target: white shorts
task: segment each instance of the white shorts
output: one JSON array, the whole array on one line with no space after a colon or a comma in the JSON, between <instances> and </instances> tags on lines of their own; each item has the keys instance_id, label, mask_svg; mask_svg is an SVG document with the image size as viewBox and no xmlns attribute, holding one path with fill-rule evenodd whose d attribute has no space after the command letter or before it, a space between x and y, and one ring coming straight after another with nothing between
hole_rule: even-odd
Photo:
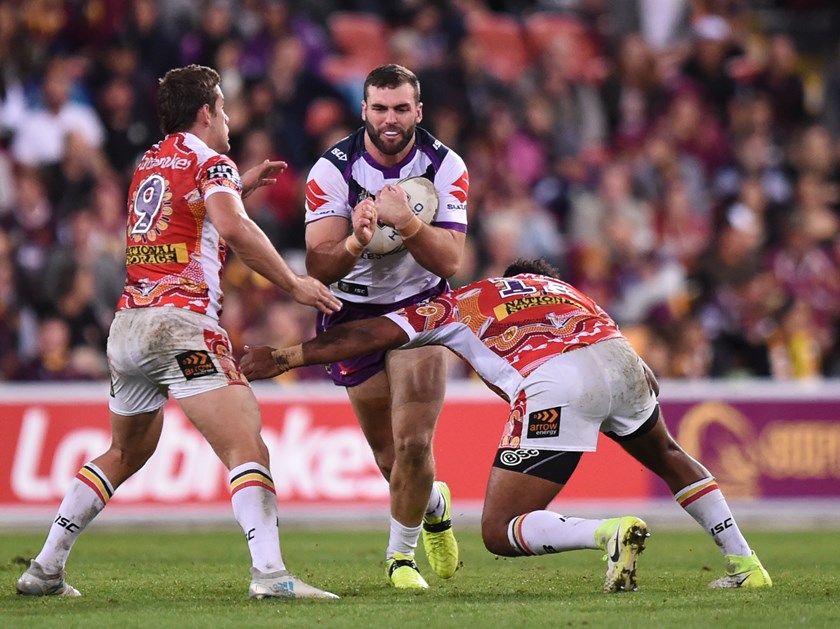
<instances>
[{"instance_id":1,"label":"white shorts","mask_svg":"<svg viewBox=\"0 0 840 629\"><path fill-rule=\"evenodd\" d=\"M641 427L653 414L657 401L640 358L626 339L616 338L561 354L541 366L526 377L512 405L511 414L500 444L502 448L528 448L582 452L596 451L599 432L608 432L620 438L631 434Z\"/></svg>"},{"instance_id":2,"label":"white shorts","mask_svg":"<svg viewBox=\"0 0 840 629\"><path fill-rule=\"evenodd\" d=\"M215 319L192 311L174 307L153 307L125 310L117 312L111 326L108 340L107 353L111 376L110 410L120 415L129 416L156 410L166 403L170 390L175 398L184 398L233 384L249 386L236 363L228 336Z\"/></svg>"}]
</instances>

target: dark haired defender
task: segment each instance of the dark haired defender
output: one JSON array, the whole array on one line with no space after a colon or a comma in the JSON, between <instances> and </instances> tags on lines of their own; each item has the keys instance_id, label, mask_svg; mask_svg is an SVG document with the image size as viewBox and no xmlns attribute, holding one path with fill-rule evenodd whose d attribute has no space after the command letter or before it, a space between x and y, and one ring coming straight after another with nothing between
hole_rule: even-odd
<instances>
[{"instance_id":1,"label":"dark haired defender","mask_svg":"<svg viewBox=\"0 0 840 629\"><path fill-rule=\"evenodd\" d=\"M726 574L709 585L716 588L770 588L771 579L743 537L720 490L708 470L682 450L668 432L657 403L658 386L653 375L610 318L593 300L559 279L557 272L543 261L516 260L501 277L485 279L441 295L427 303L407 307L381 317L339 325L305 344L276 350L268 347L251 348L241 364L248 378L270 377L298 366L344 360L370 350L406 349L434 345L446 346L469 363L488 386L512 405L489 478L482 518L482 534L487 550L502 556L537 555L587 548L605 550L609 564L603 590L610 592L636 590L636 563L649 535L646 523L633 515L602 520L567 517L546 509L570 478L584 452L594 451L601 431L616 441L630 454L665 481L679 503L714 540L726 558Z\"/></svg>"}]
</instances>

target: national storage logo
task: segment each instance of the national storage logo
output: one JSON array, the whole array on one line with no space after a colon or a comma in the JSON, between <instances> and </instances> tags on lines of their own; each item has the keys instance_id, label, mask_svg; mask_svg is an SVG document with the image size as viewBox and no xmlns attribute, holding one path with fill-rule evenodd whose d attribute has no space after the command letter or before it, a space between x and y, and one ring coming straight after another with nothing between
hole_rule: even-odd
<instances>
[{"instance_id":1,"label":"national storage logo","mask_svg":"<svg viewBox=\"0 0 840 629\"><path fill-rule=\"evenodd\" d=\"M126 252L126 265L149 264L159 264L180 263L185 264L189 262L189 257L185 243L177 243L173 244L147 245L135 245L127 247Z\"/></svg>"}]
</instances>

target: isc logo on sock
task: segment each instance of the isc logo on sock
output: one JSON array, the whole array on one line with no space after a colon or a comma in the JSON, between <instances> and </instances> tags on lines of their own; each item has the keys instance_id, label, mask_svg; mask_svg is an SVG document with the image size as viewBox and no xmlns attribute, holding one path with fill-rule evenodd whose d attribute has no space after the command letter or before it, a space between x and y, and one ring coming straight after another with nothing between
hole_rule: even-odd
<instances>
[{"instance_id":1,"label":"isc logo on sock","mask_svg":"<svg viewBox=\"0 0 840 629\"><path fill-rule=\"evenodd\" d=\"M732 518L726 518L725 520L716 524L709 529L712 535L718 534L724 531L724 530L733 526Z\"/></svg>"},{"instance_id":2,"label":"isc logo on sock","mask_svg":"<svg viewBox=\"0 0 840 629\"><path fill-rule=\"evenodd\" d=\"M74 532L78 530L79 526L69 520L65 517L59 514L53 522L64 528L69 532Z\"/></svg>"}]
</instances>

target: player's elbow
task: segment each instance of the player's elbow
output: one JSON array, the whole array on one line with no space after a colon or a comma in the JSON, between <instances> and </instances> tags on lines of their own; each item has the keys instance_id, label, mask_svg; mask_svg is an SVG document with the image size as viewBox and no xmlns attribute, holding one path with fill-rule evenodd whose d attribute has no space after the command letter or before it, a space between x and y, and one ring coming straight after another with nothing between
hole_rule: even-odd
<instances>
[{"instance_id":1,"label":"player's elbow","mask_svg":"<svg viewBox=\"0 0 840 629\"><path fill-rule=\"evenodd\" d=\"M236 251L240 250L246 246L251 237L251 231L245 222L235 221L226 222L221 226L217 226L217 231L226 244Z\"/></svg>"},{"instance_id":2,"label":"player's elbow","mask_svg":"<svg viewBox=\"0 0 840 629\"><path fill-rule=\"evenodd\" d=\"M453 257L442 257L437 260L437 264L434 272L441 278L447 279L453 276L460 268L460 257L455 256Z\"/></svg>"}]
</instances>

